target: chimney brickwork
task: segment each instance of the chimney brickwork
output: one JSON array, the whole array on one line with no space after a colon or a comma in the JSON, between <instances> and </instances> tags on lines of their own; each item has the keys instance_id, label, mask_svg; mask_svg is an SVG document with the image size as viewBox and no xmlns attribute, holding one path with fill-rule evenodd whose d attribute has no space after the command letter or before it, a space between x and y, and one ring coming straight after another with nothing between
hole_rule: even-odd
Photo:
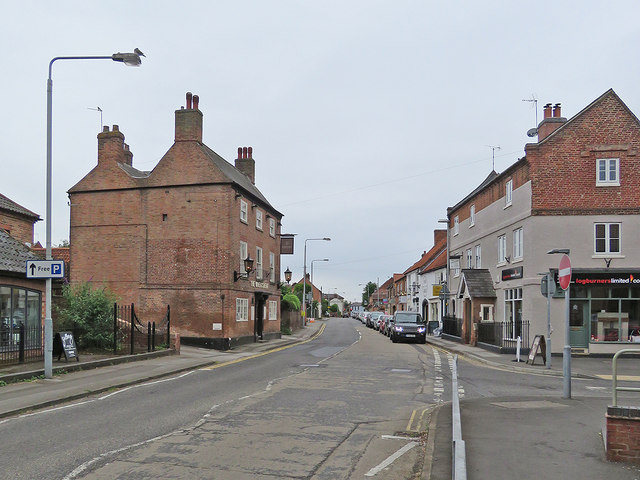
<instances>
[{"instance_id":1,"label":"chimney brickwork","mask_svg":"<svg viewBox=\"0 0 640 480\"><path fill-rule=\"evenodd\" d=\"M199 99L197 95L193 96L191 92L187 92L186 97L186 107L175 111L175 142L190 141L202 142L203 116L202 112L198 109L199 103Z\"/></svg>"},{"instance_id":2,"label":"chimney brickwork","mask_svg":"<svg viewBox=\"0 0 640 480\"><path fill-rule=\"evenodd\" d=\"M252 184L255 184L255 161L252 157L252 147L238 147L238 157L235 161L235 166L238 170L244 174L251 180Z\"/></svg>"}]
</instances>

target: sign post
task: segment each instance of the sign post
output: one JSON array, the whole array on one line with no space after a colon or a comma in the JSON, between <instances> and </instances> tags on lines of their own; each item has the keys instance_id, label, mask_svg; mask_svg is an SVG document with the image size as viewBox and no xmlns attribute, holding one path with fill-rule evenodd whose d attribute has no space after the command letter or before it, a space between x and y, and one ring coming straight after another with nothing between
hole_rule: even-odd
<instances>
[{"instance_id":1,"label":"sign post","mask_svg":"<svg viewBox=\"0 0 640 480\"><path fill-rule=\"evenodd\" d=\"M565 254L560 261L558 273L558 279L560 286L565 292L565 344L563 350L563 398L571 399L571 358L570 335L570 296L571 268L571 264L569 256Z\"/></svg>"}]
</instances>

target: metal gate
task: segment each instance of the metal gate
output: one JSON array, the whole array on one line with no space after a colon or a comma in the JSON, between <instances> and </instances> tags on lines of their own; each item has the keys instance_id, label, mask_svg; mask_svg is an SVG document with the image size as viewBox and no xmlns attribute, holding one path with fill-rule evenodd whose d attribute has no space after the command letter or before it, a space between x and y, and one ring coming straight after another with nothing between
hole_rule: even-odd
<instances>
[{"instance_id":1,"label":"metal gate","mask_svg":"<svg viewBox=\"0 0 640 480\"><path fill-rule=\"evenodd\" d=\"M139 319L133 303L129 305L119 305L115 303L113 313L113 354L132 354L155 351L158 348L169 348L170 344L170 306L168 306L164 317L158 322L153 321L145 323Z\"/></svg>"}]
</instances>

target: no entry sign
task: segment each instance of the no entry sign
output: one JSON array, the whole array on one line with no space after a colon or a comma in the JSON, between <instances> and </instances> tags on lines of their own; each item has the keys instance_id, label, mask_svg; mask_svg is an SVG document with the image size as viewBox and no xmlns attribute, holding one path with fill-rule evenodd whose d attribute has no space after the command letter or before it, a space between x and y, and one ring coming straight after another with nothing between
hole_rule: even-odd
<instances>
[{"instance_id":1,"label":"no entry sign","mask_svg":"<svg viewBox=\"0 0 640 480\"><path fill-rule=\"evenodd\" d=\"M559 284L562 289L566 291L569 286L571 281L571 264L570 259L567 255L563 255L560 261L558 275Z\"/></svg>"}]
</instances>

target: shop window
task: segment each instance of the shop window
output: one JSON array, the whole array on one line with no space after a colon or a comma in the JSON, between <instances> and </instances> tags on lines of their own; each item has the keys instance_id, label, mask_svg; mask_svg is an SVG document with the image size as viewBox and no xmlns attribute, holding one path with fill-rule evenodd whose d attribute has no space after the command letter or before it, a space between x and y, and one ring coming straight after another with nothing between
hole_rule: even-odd
<instances>
[{"instance_id":1,"label":"shop window","mask_svg":"<svg viewBox=\"0 0 640 480\"><path fill-rule=\"evenodd\" d=\"M504 290L505 298L505 319L507 330L505 333L507 337L506 338L516 339L517 337L522 335L522 288L514 288Z\"/></svg>"},{"instance_id":2,"label":"shop window","mask_svg":"<svg viewBox=\"0 0 640 480\"><path fill-rule=\"evenodd\" d=\"M27 348L39 348L41 344L41 296L40 292L32 291L21 288L6 286L0 286L0 347L8 347L17 346L19 341L19 329L21 324L25 326L27 338Z\"/></svg>"}]
</instances>

